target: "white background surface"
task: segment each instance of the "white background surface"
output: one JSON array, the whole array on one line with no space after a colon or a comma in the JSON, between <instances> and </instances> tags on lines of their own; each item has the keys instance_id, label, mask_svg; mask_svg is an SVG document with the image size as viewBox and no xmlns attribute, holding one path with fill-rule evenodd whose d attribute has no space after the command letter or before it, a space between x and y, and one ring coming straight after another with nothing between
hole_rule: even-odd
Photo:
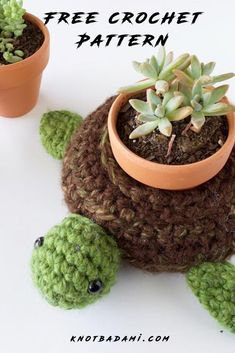
<instances>
[{"instance_id":1,"label":"white background surface","mask_svg":"<svg viewBox=\"0 0 235 353\"><path fill-rule=\"evenodd\" d=\"M155 52L153 48L137 46L129 48L125 46L118 48L113 45L107 48L96 49L85 46L77 50L74 44L78 34L86 32L95 34L122 33L152 33L159 34L169 32L168 50L173 49L177 55L185 52L196 53L202 61L217 60L217 72L235 71L235 59L234 40L235 24L234 19L235 3L231 1L165 1L148 0L140 1L120 0L116 2L108 0L92 1L86 0L45 0L35 1L25 0L25 7L32 13L43 19L43 13L51 11L83 12L94 11L100 12L100 21L92 25L79 24L73 26L49 24L51 35L51 61L45 73L38 105L31 113L21 119L10 119L0 118L0 227L1 235L0 258L0 351L6 353L26 353L111 352L181 352L233 352L235 337L221 328L197 302L186 285L184 276L179 274L168 274L150 275L124 264L120 270L116 284L109 295L97 303L82 310L65 311L49 306L41 297L31 282L29 263L34 241L37 237L44 235L50 227L62 220L68 213L60 186L61 163L54 160L44 152L39 140L38 129L41 114L48 109L68 109L76 111L85 116L99 105L120 86L135 81L140 77L131 69L131 60L142 60ZM107 25L107 16L116 11L148 12L183 11L205 11L195 25L127 25ZM71 335L138 335L140 332L145 336L156 335L171 335L168 343L84 343L69 343ZM231 83L229 97L235 99L235 79Z\"/></svg>"}]
</instances>

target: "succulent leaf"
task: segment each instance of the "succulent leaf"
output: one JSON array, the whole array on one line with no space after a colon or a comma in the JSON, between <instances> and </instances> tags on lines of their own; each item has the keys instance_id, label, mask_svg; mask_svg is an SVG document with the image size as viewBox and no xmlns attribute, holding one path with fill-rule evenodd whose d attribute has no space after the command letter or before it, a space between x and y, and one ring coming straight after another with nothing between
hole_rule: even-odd
<instances>
[{"instance_id":1,"label":"succulent leaf","mask_svg":"<svg viewBox=\"0 0 235 353\"><path fill-rule=\"evenodd\" d=\"M170 52L166 55L165 62L163 68L167 67L173 60L173 52L172 51Z\"/></svg>"},{"instance_id":2,"label":"succulent leaf","mask_svg":"<svg viewBox=\"0 0 235 353\"><path fill-rule=\"evenodd\" d=\"M167 118L171 121L177 121L182 120L189 116L193 111L192 107L188 106L179 108L178 109L167 114L166 113Z\"/></svg>"},{"instance_id":3,"label":"succulent leaf","mask_svg":"<svg viewBox=\"0 0 235 353\"><path fill-rule=\"evenodd\" d=\"M176 69L176 70L173 71L177 78L182 84L187 86L192 87L193 83L193 79L186 73L181 70Z\"/></svg>"},{"instance_id":4,"label":"succulent leaf","mask_svg":"<svg viewBox=\"0 0 235 353\"><path fill-rule=\"evenodd\" d=\"M171 84L170 86L170 90L172 90L174 92L179 91L179 82L176 78Z\"/></svg>"},{"instance_id":5,"label":"succulent leaf","mask_svg":"<svg viewBox=\"0 0 235 353\"><path fill-rule=\"evenodd\" d=\"M131 85L125 86L118 89L118 93L131 93L136 92L141 90L146 89L154 85L156 81L152 79L148 79L137 82Z\"/></svg>"},{"instance_id":6,"label":"succulent leaf","mask_svg":"<svg viewBox=\"0 0 235 353\"><path fill-rule=\"evenodd\" d=\"M173 71L169 71L166 75L165 73L164 81L169 82L169 83L175 79L175 75L174 75Z\"/></svg>"},{"instance_id":7,"label":"succulent leaf","mask_svg":"<svg viewBox=\"0 0 235 353\"><path fill-rule=\"evenodd\" d=\"M136 72L141 73L141 68L140 70L141 63L137 62L138 61L134 61L133 60L132 65Z\"/></svg>"},{"instance_id":8,"label":"succulent leaf","mask_svg":"<svg viewBox=\"0 0 235 353\"><path fill-rule=\"evenodd\" d=\"M198 79L201 75L201 65L198 59L194 54L191 58L191 72L194 79Z\"/></svg>"},{"instance_id":9,"label":"succulent leaf","mask_svg":"<svg viewBox=\"0 0 235 353\"><path fill-rule=\"evenodd\" d=\"M191 62L191 58L189 55L188 59L187 59L182 63L184 64L181 64L178 68L178 70L180 70L184 71L185 70L190 66Z\"/></svg>"},{"instance_id":10,"label":"succulent leaf","mask_svg":"<svg viewBox=\"0 0 235 353\"><path fill-rule=\"evenodd\" d=\"M147 122L139 126L134 130L132 132L129 137L131 139L135 139L145 135L147 135L153 131L158 125L158 120L154 120L156 121L148 122Z\"/></svg>"},{"instance_id":11,"label":"succulent leaf","mask_svg":"<svg viewBox=\"0 0 235 353\"><path fill-rule=\"evenodd\" d=\"M202 110L202 106L195 98L191 100L191 105L193 108L195 112L200 112Z\"/></svg>"},{"instance_id":12,"label":"succulent leaf","mask_svg":"<svg viewBox=\"0 0 235 353\"><path fill-rule=\"evenodd\" d=\"M159 120L158 127L159 131L164 135L168 137L171 136L172 132L172 125L170 121L166 118L162 118Z\"/></svg>"},{"instance_id":13,"label":"succulent leaf","mask_svg":"<svg viewBox=\"0 0 235 353\"><path fill-rule=\"evenodd\" d=\"M170 71L171 72L175 69L176 69L181 65L188 59L189 55L190 54L183 54L180 56L172 62L166 67L163 69L159 76L159 79L165 80Z\"/></svg>"},{"instance_id":14,"label":"succulent leaf","mask_svg":"<svg viewBox=\"0 0 235 353\"><path fill-rule=\"evenodd\" d=\"M164 46L160 46L157 54L157 60L159 68L159 71L160 73L163 68L166 57L166 53L165 48Z\"/></svg>"},{"instance_id":15,"label":"succulent leaf","mask_svg":"<svg viewBox=\"0 0 235 353\"><path fill-rule=\"evenodd\" d=\"M198 132L199 132L203 125L204 125L205 121L205 117L203 113L201 112L193 112L191 118L191 122L192 124Z\"/></svg>"},{"instance_id":16,"label":"succulent leaf","mask_svg":"<svg viewBox=\"0 0 235 353\"><path fill-rule=\"evenodd\" d=\"M174 92L172 89L167 92L165 94L163 98L162 105L165 106L166 106L167 102L172 98L174 97Z\"/></svg>"},{"instance_id":17,"label":"succulent leaf","mask_svg":"<svg viewBox=\"0 0 235 353\"><path fill-rule=\"evenodd\" d=\"M160 70L161 70L159 66L158 62L155 56L152 56L150 59L150 63L151 65L155 70L158 76Z\"/></svg>"},{"instance_id":18,"label":"succulent leaf","mask_svg":"<svg viewBox=\"0 0 235 353\"><path fill-rule=\"evenodd\" d=\"M192 88L192 95L193 97L197 95L200 97L202 96L202 82L201 84L200 80L196 80Z\"/></svg>"},{"instance_id":19,"label":"succulent leaf","mask_svg":"<svg viewBox=\"0 0 235 353\"><path fill-rule=\"evenodd\" d=\"M157 79L158 75L158 73L154 67L149 63L147 62L145 62L140 65L140 67L141 73L148 78L153 79Z\"/></svg>"},{"instance_id":20,"label":"succulent leaf","mask_svg":"<svg viewBox=\"0 0 235 353\"><path fill-rule=\"evenodd\" d=\"M152 114L152 110L148 104L148 103L145 102L141 100L137 99L130 99L129 102L132 107L138 112L144 114Z\"/></svg>"},{"instance_id":21,"label":"succulent leaf","mask_svg":"<svg viewBox=\"0 0 235 353\"><path fill-rule=\"evenodd\" d=\"M16 50L15 49L14 54L20 57L23 57L24 56L24 52L20 50Z\"/></svg>"},{"instance_id":22,"label":"succulent leaf","mask_svg":"<svg viewBox=\"0 0 235 353\"><path fill-rule=\"evenodd\" d=\"M202 75L199 79L202 85L205 86L209 84L212 84L213 80L214 79L210 76L206 75Z\"/></svg>"},{"instance_id":23,"label":"succulent leaf","mask_svg":"<svg viewBox=\"0 0 235 353\"><path fill-rule=\"evenodd\" d=\"M155 110L158 104L161 104L161 99L157 96L155 91L151 89L148 89L147 92L147 101L148 103L151 107L153 111Z\"/></svg>"},{"instance_id":24,"label":"succulent leaf","mask_svg":"<svg viewBox=\"0 0 235 353\"><path fill-rule=\"evenodd\" d=\"M235 74L233 73L228 73L220 75L216 76L213 76L212 79L212 83L217 83L222 81L227 80L235 76Z\"/></svg>"},{"instance_id":25,"label":"succulent leaf","mask_svg":"<svg viewBox=\"0 0 235 353\"><path fill-rule=\"evenodd\" d=\"M206 106L203 110L204 115L207 116L217 116L226 114L230 112L235 111L235 106L230 104L223 103L219 102L221 103L217 103L210 105Z\"/></svg>"},{"instance_id":26,"label":"succulent leaf","mask_svg":"<svg viewBox=\"0 0 235 353\"><path fill-rule=\"evenodd\" d=\"M204 92L202 95L202 99L203 105L204 107L208 105L211 97L211 92Z\"/></svg>"},{"instance_id":27,"label":"succulent leaf","mask_svg":"<svg viewBox=\"0 0 235 353\"><path fill-rule=\"evenodd\" d=\"M7 51L3 53L3 56L6 61L10 63L16 63L23 60L22 57L20 57L16 55L15 55L11 52Z\"/></svg>"},{"instance_id":28,"label":"succulent leaf","mask_svg":"<svg viewBox=\"0 0 235 353\"><path fill-rule=\"evenodd\" d=\"M155 115L159 118L163 118L165 114L165 108L161 105L159 104L156 109L154 113L155 113Z\"/></svg>"},{"instance_id":29,"label":"succulent leaf","mask_svg":"<svg viewBox=\"0 0 235 353\"><path fill-rule=\"evenodd\" d=\"M166 113L169 113L175 110L181 106L184 100L184 97L182 95L178 95L174 97L169 100L165 107L166 111Z\"/></svg>"},{"instance_id":30,"label":"succulent leaf","mask_svg":"<svg viewBox=\"0 0 235 353\"><path fill-rule=\"evenodd\" d=\"M139 114L138 116L138 120L144 122L155 121L156 119L156 117L153 113L152 115L148 114Z\"/></svg>"},{"instance_id":31,"label":"succulent leaf","mask_svg":"<svg viewBox=\"0 0 235 353\"><path fill-rule=\"evenodd\" d=\"M202 75L210 75L213 71L216 64L215 62L210 62L208 63L204 65L203 64Z\"/></svg>"},{"instance_id":32,"label":"succulent leaf","mask_svg":"<svg viewBox=\"0 0 235 353\"><path fill-rule=\"evenodd\" d=\"M229 87L228 85L223 85L216 88L211 91L206 105L210 105L216 103L222 99L225 95Z\"/></svg>"},{"instance_id":33,"label":"succulent leaf","mask_svg":"<svg viewBox=\"0 0 235 353\"><path fill-rule=\"evenodd\" d=\"M10 52L11 51L13 51L14 47L12 43L6 43L5 45L6 49Z\"/></svg>"},{"instance_id":34,"label":"succulent leaf","mask_svg":"<svg viewBox=\"0 0 235 353\"><path fill-rule=\"evenodd\" d=\"M192 97L192 93L191 89L188 86L182 85L180 82L179 87L179 91L183 94L184 98L184 105L190 105L190 102Z\"/></svg>"}]
</instances>

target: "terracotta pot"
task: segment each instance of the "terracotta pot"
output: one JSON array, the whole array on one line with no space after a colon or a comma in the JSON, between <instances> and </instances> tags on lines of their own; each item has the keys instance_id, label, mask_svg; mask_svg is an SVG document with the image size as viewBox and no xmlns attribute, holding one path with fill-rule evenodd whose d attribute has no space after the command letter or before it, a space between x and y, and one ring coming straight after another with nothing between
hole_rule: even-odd
<instances>
[{"instance_id":1,"label":"terracotta pot","mask_svg":"<svg viewBox=\"0 0 235 353\"><path fill-rule=\"evenodd\" d=\"M149 161L137 155L127 148L121 140L117 132L116 125L119 112L129 99L135 95L132 94L120 94L115 100L111 107L108 118L108 130L112 151L116 160L122 169L129 175L140 182L149 186L162 189L171 190L181 190L195 187L207 181L213 177L222 169L229 157L235 142L235 114L231 113L227 114L229 129L228 138L224 144L216 153L204 160L190 164L182 165L166 165Z\"/></svg>"},{"instance_id":2,"label":"terracotta pot","mask_svg":"<svg viewBox=\"0 0 235 353\"><path fill-rule=\"evenodd\" d=\"M0 115L7 117L15 117L23 115L33 109L36 104L38 99L42 74L49 60L49 34L48 30L40 19L28 13L24 16L27 20L37 25L44 34L44 41L39 50L29 57L20 62L3 66L0 66Z\"/></svg>"}]
</instances>

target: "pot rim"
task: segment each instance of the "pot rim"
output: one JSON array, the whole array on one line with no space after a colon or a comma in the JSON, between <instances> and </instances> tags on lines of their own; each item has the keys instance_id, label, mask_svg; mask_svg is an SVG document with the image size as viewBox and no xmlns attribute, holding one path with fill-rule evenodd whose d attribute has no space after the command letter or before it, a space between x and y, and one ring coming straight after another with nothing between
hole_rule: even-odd
<instances>
[{"instance_id":1,"label":"pot rim","mask_svg":"<svg viewBox=\"0 0 235 353\"><path fill-rule=\"evenodd\" d=\"M114 114L115 106L120 103L118 102L123 99L122 106L124 106L130 97L132 97L141 92L146 91L145 89L134 93L126 94L119 94L113 103L109 112L108 119L108 130L112 130L114 136L120 148L121 148L131 157L135 158L135 160L141 164L144 169L146 165L147 166L152 169L160 168L160 167L164 168L169 171L174 171L172 170L178 171L183 169L181 168L186 168L190 169L196 166L206 167L207 163L212 161L212 160L217 158L224 154L224 150L233 142L234 145L235 141L235 113L231 112L226 114L226 116L228 123L228 134L227 138L225 142L218 151L211 155L211 156L199 161L192 163L177 165L171 164L171 165L155 162L149 161L139 156L129 149L123 142L120 138L116 128L117 123L118 115ZM227 97L224 97L222 101L228 102Z\"/></svg>"},{"instance_id":2,"label":"pot rim","mask_svg":"<svg viewBox=\"0 0 235 353\"><path fill-rule=\"evenodd\" d=\"M48 28L45 26L41 19L40 19L36 16L30 13L26 12L24 16L27 20L35 24L42 32L44 36L44 40L41 46L35 53L19 62L7 65L1 65L0 68L0 74L2 70L3 71L8 71L8 72L20 69L22 67L29 64L33 61L37 59L41 54L49 45L49 40L50 36Z\"/></svg>"}]
</instances>

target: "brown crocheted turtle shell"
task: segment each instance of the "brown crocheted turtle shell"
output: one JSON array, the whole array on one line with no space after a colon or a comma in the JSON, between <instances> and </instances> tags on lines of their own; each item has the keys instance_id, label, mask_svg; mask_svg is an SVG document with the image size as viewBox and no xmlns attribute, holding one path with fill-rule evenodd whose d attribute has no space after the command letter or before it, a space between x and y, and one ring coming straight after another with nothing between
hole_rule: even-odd
<instances>
[{"instance_id":1,"label":"brown crocheted turtle shell","mask_svg":"<svg viewBox=\"0 0 235 353\"><path fill-rule=\"evenodd\" d=\"M107 115L114 98L110 98L94 112L87 117L82 125L75 134L67 150L63 163L62 184L65 195L65 199L70 211L84 215L95 221L115 237L124 255L132 264L149 271L185 271L193 265L206 261L219 261L225 259L235 252L235 216L234 212L235 192L235 151L231 156L225 167L218 175L208 182L194 189L183 191L166 191L152 188L135 181L124 172L115 161L110 147L107 130Z\"/></svg>"}]
</instances>

